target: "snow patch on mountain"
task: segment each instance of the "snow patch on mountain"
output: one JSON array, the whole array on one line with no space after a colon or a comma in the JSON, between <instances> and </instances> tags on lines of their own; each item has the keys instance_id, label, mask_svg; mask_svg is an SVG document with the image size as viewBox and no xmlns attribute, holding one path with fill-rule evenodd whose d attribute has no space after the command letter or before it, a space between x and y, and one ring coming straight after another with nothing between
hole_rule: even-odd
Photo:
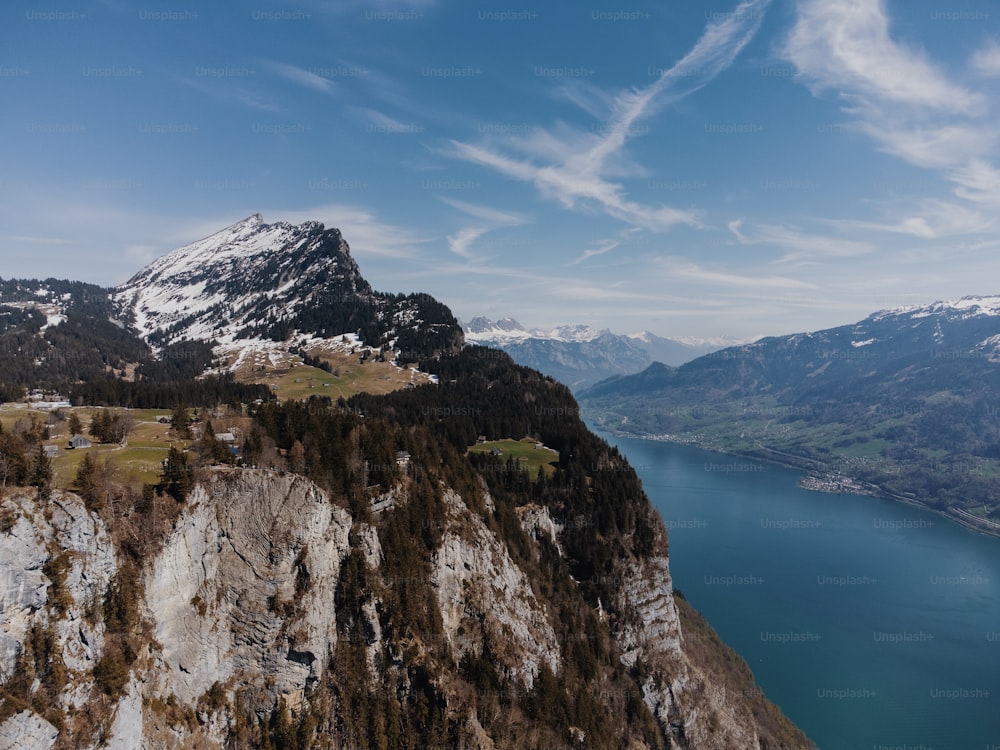
<instances>
[{"instance_id":1,"label":"snow patch on mountain","mask_svg":"<svg viewBox=\"0 0 1000 750\"><path fill-rule=\"evenodd\" d=\"M526 341L530 339L565 342L591 342L604 337L618 337L631 340L647 348L668 345L677 345L697 350L691 357L730 346L751 343L761 337L746 339L721 336L715 337L677 337L665 338L646 330L628 334L616 334L607 328L598 328L583 324L570 324L546 328L525 326L512 317L506 317L495 321L479 315L466 322L459 321L470 343L502 345Z\"/></svg>"},{"instance_id":2,"label":"snow patch on mountain","mask_svg":"<svg viewBox=\"0 0 1000 750\"><path fill-rule=\"evenodd\" d=\"M680 345L703 351L702 354L733 346L739 346L753 343L761 339L763 335L749 337L707 336L702 337L694 336L672 336L668 338L662 337L647 331L642 331L637 333L627 334L627 337L648 346L661 345L665 342L672 344Z\"/></svg>"},{"instance_id":3,"label":"snow patch on mountain","mask_svg":"<svg viewBox=\"0 0 1000 750\"><path fill-rule=\"evenodd\" d=\"M67 320L65 306L57 303L27 302L4 302L2 306L6 307L24 310L29 309L36 309L46 317L46 322L39 328L39 336L48 328L60 325ZM49 297L50 293L49 290L40 290L35 291L35 295L40 297L44 296Z\"/></svg>"},{"instance_id":4,"label":"snow patch on mountain","mask_svg":"<svg viewBox=\"0 0 1000 750\"><path fill-rule=\"evenodd\" d=\"M976 346L976 349L983 350L985 358L992 363L1000 363L1000 334L986 338Z\"/></svg>"}]
</instances>

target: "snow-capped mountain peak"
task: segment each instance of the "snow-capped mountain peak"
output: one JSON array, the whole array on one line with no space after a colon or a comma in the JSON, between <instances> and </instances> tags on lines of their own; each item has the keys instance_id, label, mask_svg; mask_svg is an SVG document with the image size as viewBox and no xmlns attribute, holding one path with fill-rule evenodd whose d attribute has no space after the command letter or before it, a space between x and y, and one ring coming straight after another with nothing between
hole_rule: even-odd
<instances>
[{"instance_id":1,"label":"snow-capped mountain peak","mask_svg":"<svg viewBox=\"0 0 1000 750\"><path fill-rule=\"evenodd\" d=\"M317 283L335 278L351 293L364 296L371 294L337 229L325 230L320 222L309 222L296 226L285 223L266 224L258 213L209 236L166 254L149 265L116 291L114 300L132 319L138 332L146 338L171 332L171 338L214 339L225 344L239 338L239 331L267 317L281 319L294 315L308 302Z\"/></svg>"},{"instance_id":2,"label":"snow-capped mountain peak","mask_svg":"<svg viewBox=\"0 0 1000 750\"><path fill-rule=\"evenodd\" d=\"M289 347L294 340L357 338L369 347L391 346L409 356L427 356L440 351L452 351L462 344L462 334L449 310L428 295L385 295L374 291L362 275L339 231L312 220L296 225L281 222L267 224L258 213L228 227L171 252L153 262L112 293L119 317L131 324L146 341L158 349L183 339L215 342L219 356L271 341Z\"/></svg>"},{"instance_id":3,"label":"snow-capped mountain peak","mask_svg":"<svg viewBox=\"0 0 1000 750\"><path fill-rule=\"evenodd\" d=\"M268 249L283 234L287 234L292 227L286 224L264 225L261 213L256 213L206 237L170 252L154 261L136 277L143 276L148 279L160 278L166 276L176 276L186 272L197 271L207 263L215 264L227 256L250 255ZM259 235L255 244L248 241L255 235Z\"/></svg>"},{"instance_id":4,"label":"snow-capped mountain peak","mask_svg":"<svg viewBox=\"0 0 1000 750\"><path fill-rule=\"evenodd\" d=\"M580 342L592 341L604 335L610 334L609 329L596 329L591 326L579 324L577 325L565 325L556 327L549 330L549 336L554 339L569 342L573 341Z\"/></svg>"}]
</instances>

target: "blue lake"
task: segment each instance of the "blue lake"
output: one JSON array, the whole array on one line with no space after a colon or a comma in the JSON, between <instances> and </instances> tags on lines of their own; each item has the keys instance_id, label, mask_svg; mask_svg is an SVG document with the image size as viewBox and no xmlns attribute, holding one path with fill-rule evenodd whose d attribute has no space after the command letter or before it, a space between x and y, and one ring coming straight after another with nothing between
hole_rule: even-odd
<instances>
[{"instance_id":1,"label":"blue lake","mask_svg":"<svg viewBox=\"0 0 1000 750\"><path fill-rule=\"evenodd\" d=\"M750 665L761 688L824 750L1000 750L1000 540L973 533L936 515L912 507L870 497L812 492L797 487L798 471L669 443L605 437L631 461L669 530L671 568L675 584L721 635Z\"/></svg>"}]
</instances>

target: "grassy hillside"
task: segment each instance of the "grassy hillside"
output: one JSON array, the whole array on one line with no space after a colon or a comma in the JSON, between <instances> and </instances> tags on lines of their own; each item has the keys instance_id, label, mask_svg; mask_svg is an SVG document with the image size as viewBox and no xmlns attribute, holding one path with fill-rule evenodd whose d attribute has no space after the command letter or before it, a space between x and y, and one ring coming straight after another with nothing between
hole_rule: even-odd
<instances>
[{"instance_id":1,"label":"grassy hillside","mask_svg":"<svg viewBox=\"0 0 1000 750\"><path fill-rule=\"evenodd\" d=\"M559 452L545 447L536 447L538 441L527 437L520 440L509 439L481 442L469 448L469 453L491 454L495 449L501 452L497 459L505 464L508 459L512 460L527 472L530 477L537 477L539 469L543 469L547 475L551 476L555 470L555 465L559 460Z\"/></svg>"}]
</instances>

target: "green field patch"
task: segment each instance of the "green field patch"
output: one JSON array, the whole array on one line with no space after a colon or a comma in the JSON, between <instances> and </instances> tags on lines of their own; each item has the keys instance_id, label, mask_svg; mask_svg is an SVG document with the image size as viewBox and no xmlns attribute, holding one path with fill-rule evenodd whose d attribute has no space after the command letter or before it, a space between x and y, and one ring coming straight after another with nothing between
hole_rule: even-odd
<instances>
[{"instance_id":1,"label":"green field patch","mask_svg":"<svg viewBox=\"0 0 1000 750\"><path fill-rule=\"evenodd\" d=\"M255 374L249 381L267 385L280 400L303 400L315 395L328 396L333 399L348 398L359 393L381 395L405 388L412 382L418 385L429 381L425 374L397 367L388 362L367 361L362 364L356 356L343 355L338 357L324 354L323 359L329 362L333 372L303 364L297 364L286 370L278 370L263 374Z\"/></svg>"},{"instance_id":2,"label":"green field patch","mask_svg":"<svg viewBox=\"0 0 1000 750\"><path fill-rule=\"evenodd\" d=\"M154 483L159 482L163 459L167 457L169 445L165 443L157 446L132 445L131 441L127 447L96 444L90 448L67 450L64 443L51 443L59 446L59 452L52 461L53 471L53 485L72 490L79 467L85 455L89 454L101 464L108 459L116 470L119 481L129 481L134 480L144 483ZM178 442L177 445L184 447L185 443Z\"/></svg>"},{"instance_id":3,"label":"green field patch","mask_svg":"<svg viewBox=\"0 0 1000 750\"><path fill-rule=\"evenodd\" d=\"M66 421L57 426L58 437L45 442L49 445L55 445L59 450L53 461L54 485L69 489L73 486L78 468L85 454L89 453L101 463L109 458L121 482L135 480L145 483L156 483L159 479L162 461L167 455L171 445L187 446L189 441L175 441L169 432L170 424L157 422L158 417L170 417L170 412L162 409L113 409L126 412L136 421L125 446L98 443L88 432L92 417L101 411L102 407L81 407L64 410L64 414L75 413L82 422L84 435L93 442L92 448L70 449L66 447L69 436Z\"/></svg>"},{"instance_id":4,"label":"green field patch","mask_svg":"<svg viewBox=\"0 0 1000 750\"><path fill-rule=\"evenodd\" d=\"M845 447L834 449L840 454L850 457L861 457L876 458L881 456L883 451L890 445L889 441L882 439L873 439L865 442L859 441Z\"/></svg>"},{"instance_id":5,"label":"green field patch","mask_svg":"<svg viewBox=\"0 0 1000 750\"><path fill-rule=\"evenodd\" d=\"M550 477L554 472L559 458L558 451L545 447L536 447L538 442L530 438L524 438L520 440L508 439L482 442L472 446L468 449L468 453L490 453L495 449L499 450L500 454L497 458L504 463L511 458L525 468L532 479L536 477L540 468Z\"/></svg>"}]
</instances>

